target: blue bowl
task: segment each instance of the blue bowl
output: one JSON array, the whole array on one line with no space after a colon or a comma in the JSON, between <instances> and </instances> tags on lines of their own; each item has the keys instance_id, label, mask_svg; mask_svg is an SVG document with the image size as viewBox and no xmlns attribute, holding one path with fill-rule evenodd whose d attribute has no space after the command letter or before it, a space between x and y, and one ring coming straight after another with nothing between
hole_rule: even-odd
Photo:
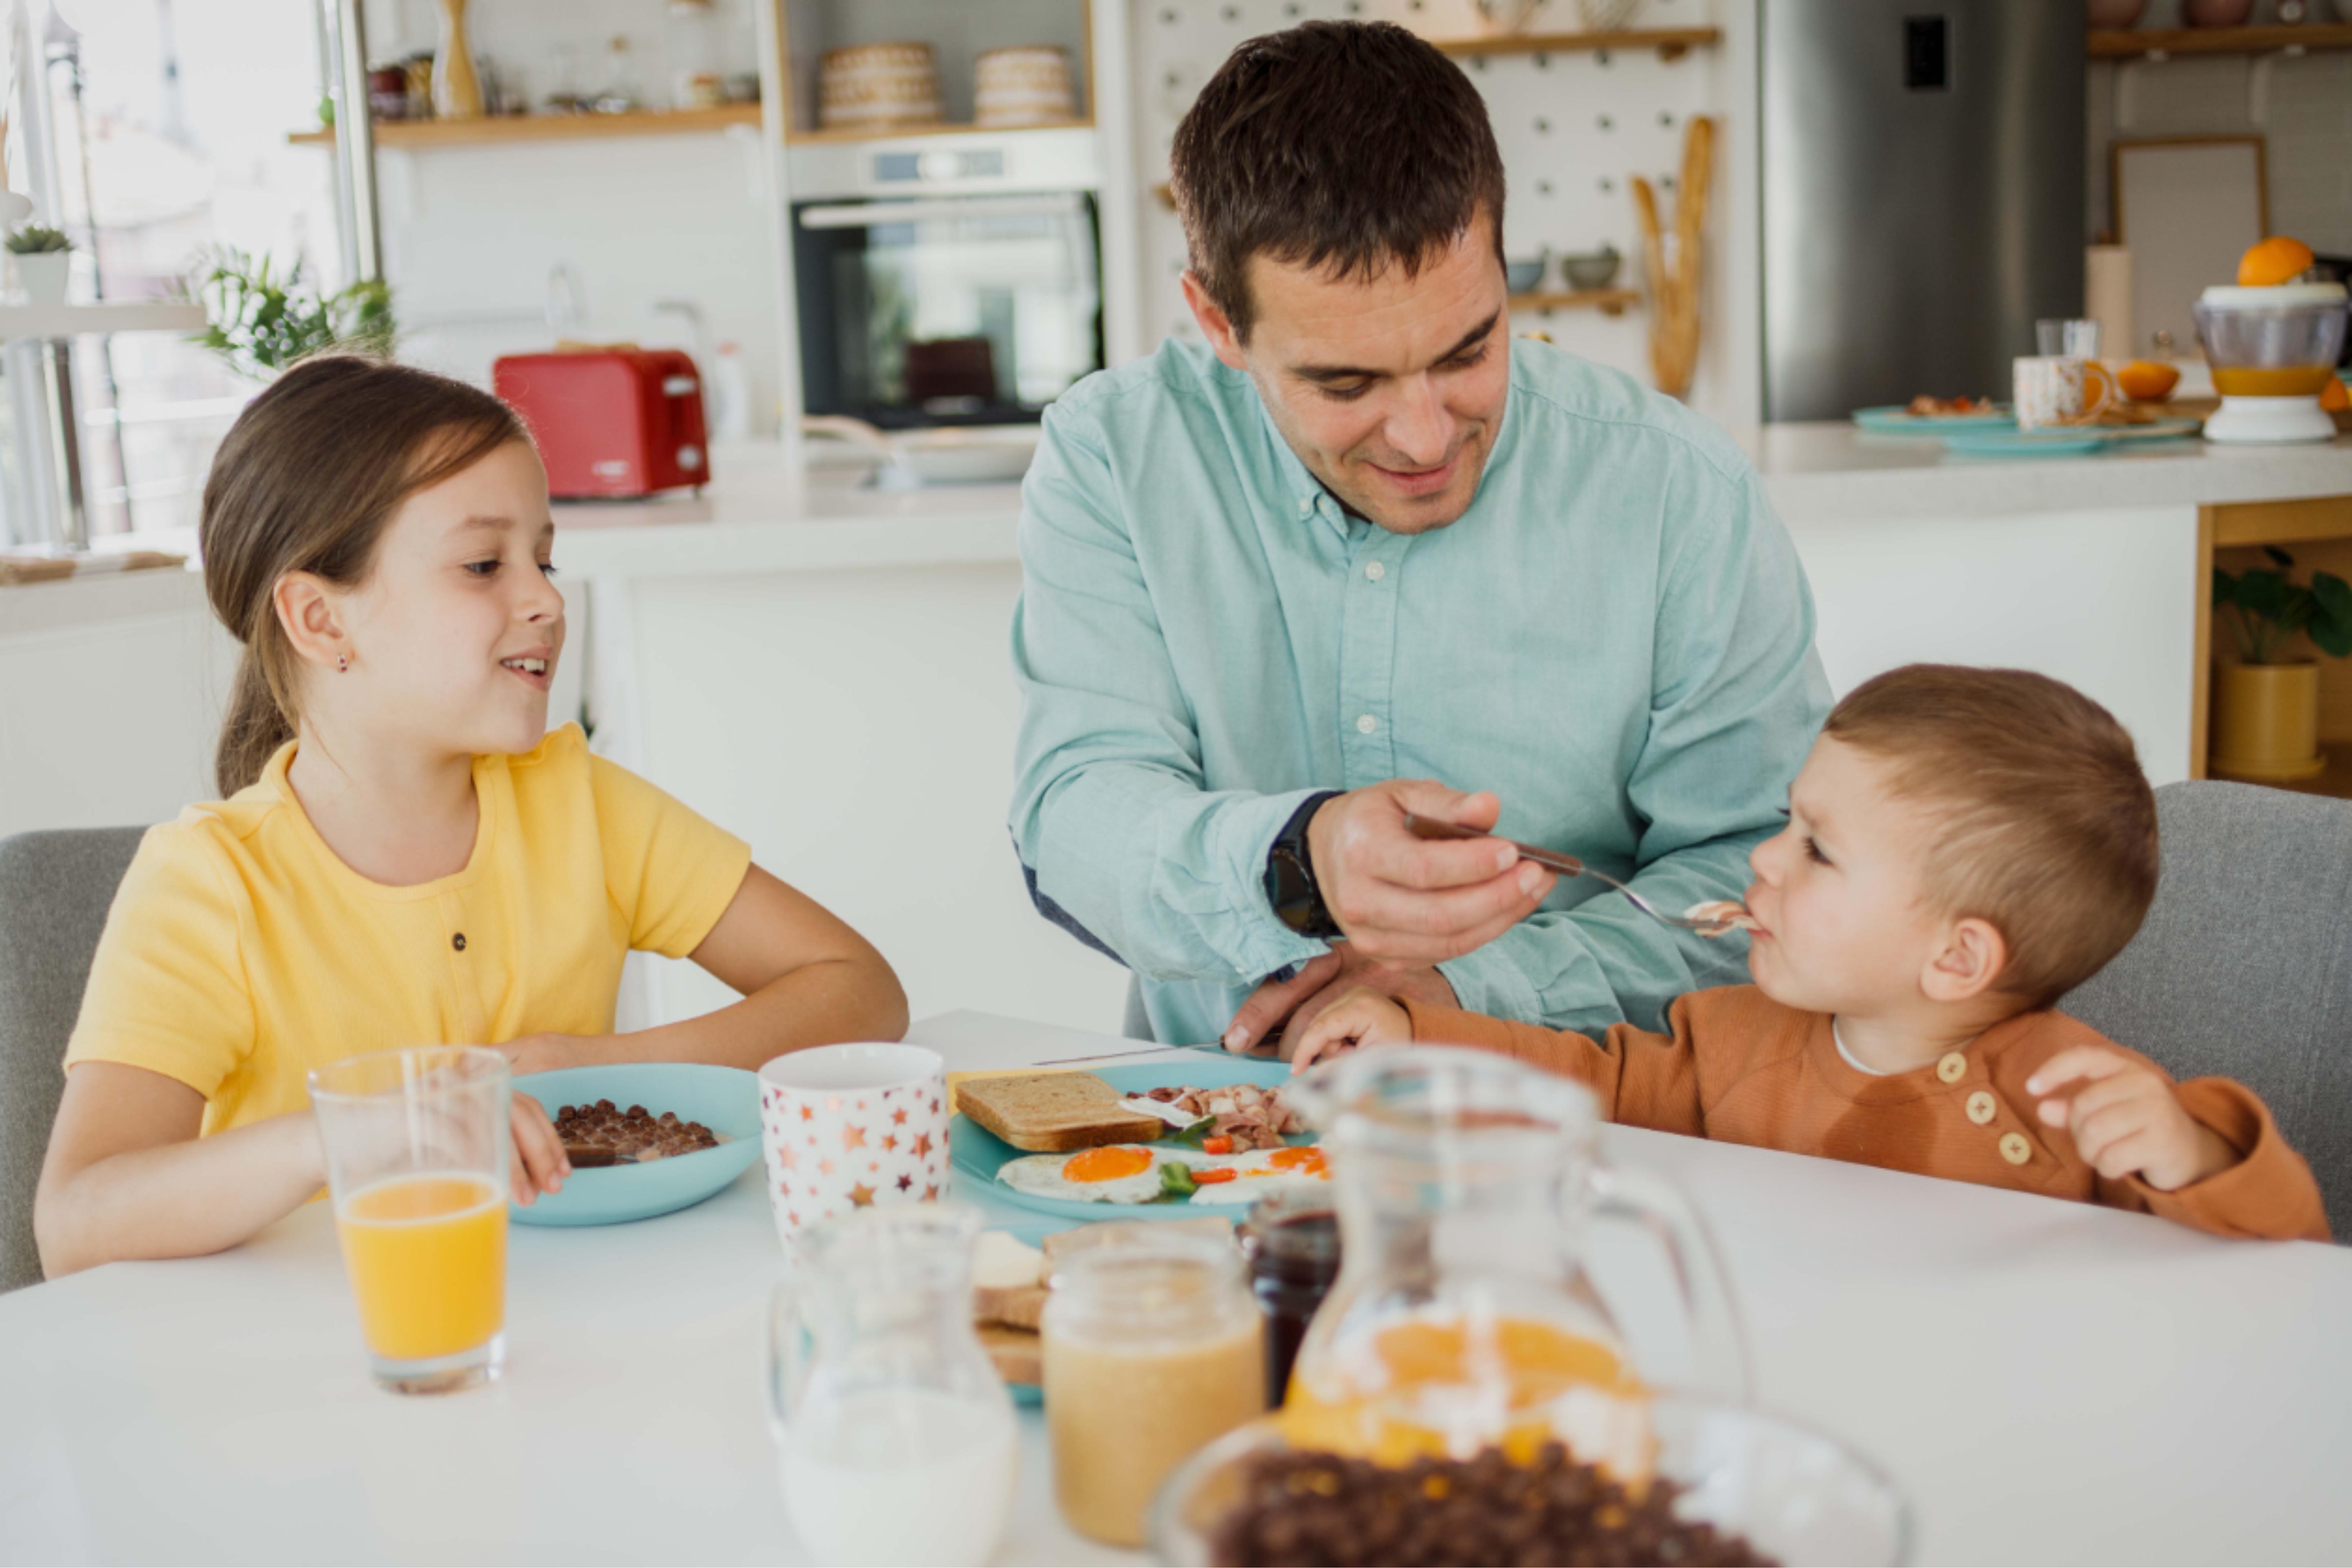
<instances>
[{"instance_id":1,"label":"blue bowl","mask_svg":"<svg viewBox=\"0 0 2352 1568\"><path fill-rule=\"evenodd\" d=\"M576 1169L559 1193L542 1194L529 1207L509 1203L510 1218L518 1223L546 1226L592 1226L643 1219L686 1208L719 1192L762 1155L757 1075L740 1069L690 1063L640 1063L560 1070L517 1077L512 1087L539 1100L551 1119L562 1107L610 1099L621 1109L641 1104L656 1115L672 1111L683 1121L701 1122L721 1140L718 1147L640 1164Z\"/></svg>"}]
</instances>

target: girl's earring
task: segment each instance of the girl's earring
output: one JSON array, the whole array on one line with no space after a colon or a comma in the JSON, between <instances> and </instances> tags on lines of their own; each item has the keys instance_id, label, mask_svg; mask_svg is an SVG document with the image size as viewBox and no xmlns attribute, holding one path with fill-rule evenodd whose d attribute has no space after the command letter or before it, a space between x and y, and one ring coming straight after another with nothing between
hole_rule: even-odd
<instances>
[{"instance_id":1,"label":"girl's earring","mask_svg":"<svg viewBox=\"0 0 2352 1568\"><path fill-rule=\"evenodd\" d=\"M346 673L349 667L347 656L338 653L338 673Z\"/></svg>"}]
</instances>

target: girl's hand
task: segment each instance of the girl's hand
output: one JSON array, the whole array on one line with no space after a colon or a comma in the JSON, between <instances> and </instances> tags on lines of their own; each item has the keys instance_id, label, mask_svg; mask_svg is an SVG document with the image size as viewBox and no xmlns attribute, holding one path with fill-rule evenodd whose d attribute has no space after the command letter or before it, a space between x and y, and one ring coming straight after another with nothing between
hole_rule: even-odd
<instances>
[{"instance_id":1,"label":"girl's hand","mask_svg":"<svg viewBox=\"0 0 2352 1568\"><path fill-rule=\"evenodd\" d=\"M589 1064L583 1045L589 1037L547 1032L519 1037L493 1047L508 1057L512 1074L517 1076Z\"/></svg>"},{"instance_id":2,"label":"girl's hand","mask_svg":"<svg viewBox=\"0 0 2352 1568\"><path fill-rule=\"evenodd\" d=\"M1412 1020L1407 1011L1386 995L1367 988L1356 988L1318 1013L1308 1025L1290 1058L1294 1073L1304 1071L1317 1061L1330 1059L1349 1050L1400 1046L1413 1040Z\"/></svg>"},{"instance_id":3,"label":"girl's hand","mask_svg":"<svg viewBox=\"0 0 2352 1568\"><path fill-rule=\"evenodd\" d=\"M541 1192L557 1193L572 1170L561 1141L542 1105L528 1093L511 1095L510 1116L513 1146L509 1178L515 1201L528 1207Z\"/></svg>"},{"instance_id":4,"label":"girl's hand","mask_svg":"<svg viewBox=\"0 0 2352 1568\"><path fill-rule=\"evenodd\" d=\"M2162 1074L2110 1049L2084 1045L2060 1052L2028 1080L2027 1092L2041 1097L2038 1113L2044 1125L2067 1127L2082 1157L2103 1176L2116 1180L2135 1173L2158 1191L2173 1191L2231 1168L2240 1156L2217 1134L2190 1117ZM2080 1084L2069 1096L2049 1092L2069 1083Z\"/></svg>"}]
</instances>

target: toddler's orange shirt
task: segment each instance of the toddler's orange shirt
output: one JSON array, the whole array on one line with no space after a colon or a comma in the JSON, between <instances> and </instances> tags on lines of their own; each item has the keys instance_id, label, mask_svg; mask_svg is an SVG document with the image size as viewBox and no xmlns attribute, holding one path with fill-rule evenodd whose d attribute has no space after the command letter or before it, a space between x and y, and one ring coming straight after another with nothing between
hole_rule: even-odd
<instances>
[{"instance_id":1,"label":"toddler's orange shirt","mask_svg":"<svg viewBox=\"0 0 2352 1568\"><path fill-rule=\"evenodd\" d=\"M1585 1082L1597 1092L1604 1117L1621 1124L2000 1186L2158 1215L2222 1236L2329 1240L2320 1194L2305 1163L2285 1142L2259 1097L2231 1080L2200 1077L2174 1086L2183 1107L2242 1156L2231 1169L2168 1193L2134 1177L2102 1177L2080 1157L2067 1130L2042 1125L2024 1085L2041 1065L2066 1048L2095 1043L2144 1063L2147 1060L2057 1011L2033 1011L2009 1019L1929 1066L1879 1077L1856 1069L1839 1053L1829 1016L1785 1008L1749 985L1685 994L1669 1009L1670 1036L1616 1024L1600 1040L1406 1000L1417 1040L1486 1048Z\"/></svg>"}]
</instances>

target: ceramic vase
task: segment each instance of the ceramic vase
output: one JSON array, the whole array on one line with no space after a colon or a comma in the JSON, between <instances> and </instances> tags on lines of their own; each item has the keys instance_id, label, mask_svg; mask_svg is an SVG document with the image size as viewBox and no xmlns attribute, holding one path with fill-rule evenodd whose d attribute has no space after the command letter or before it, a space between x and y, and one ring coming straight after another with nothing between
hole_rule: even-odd
<instances>
[{"instance_id":1,"label":"ceramic vase","mask_svg":"<svg viewBox=\"0 0 2352 1568\"><path fill-rule=\"evenodd\" d=\"M2216 668L2211 706L2210 769L2217 775L2265 782L2289 781L2315 777L2326 767L2317 743L2319 671L2315 661L2277 664L2223 664Z\"/></svg>"}]
</instances>

